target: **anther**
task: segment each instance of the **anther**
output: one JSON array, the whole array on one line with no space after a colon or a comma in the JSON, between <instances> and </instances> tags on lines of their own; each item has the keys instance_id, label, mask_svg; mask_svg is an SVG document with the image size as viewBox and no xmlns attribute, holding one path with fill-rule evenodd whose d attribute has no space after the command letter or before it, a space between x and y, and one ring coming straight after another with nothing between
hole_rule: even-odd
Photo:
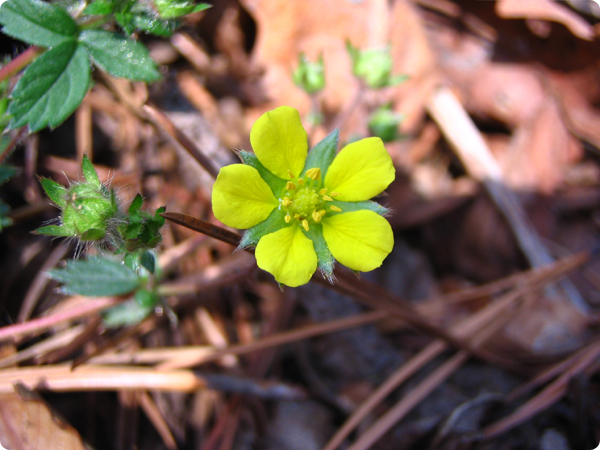
<instances>
[{"instance_id":1,"label":"anther","mask_svg":"<svg viewBox=\"0 0 600 450\"><path fill-rule=\"evenodd\" d=\"M309 229L309 225L307 220L305 219L303 220L302 221L302 225L306 232L307 231L308 233Z\"/></svg>"},{"instance_id":2,"label":"anther","mask_svg":"<svg viewBox=\"0 0 600 450\"><path fill-rule=\"evenodd\" d=\"M294 219L299 220L300 220L300 216L297 212L294 216Z\"/></svg>"},{"instance_id":3,"label":"anther","mask_svg":"<svg viewBox=\"0 0 600 450\"><path fill-rule=\"evenodd\" d=\"M340 195L338 192L332 192L329 194L331 197L335 197L334 198Z\"/></svg>"},{"instance_id":4,"label":"anther","mask_svg":"<svg viewBox=\"0 0 600 450\"><path fill-rule=\"evenodd\" d=\"M288 197L284 197L281 203L283 204L281 205L287 208L292 204L292 199L291 201Z\"/></svg>"},{"instance_id":5,"label":"anther","mask_svg":"<svg viewBox=\"0 0 600 450\"><path fill-rule=\"evenodd\" d=\"M333 197L332 199L331 197L327 195L323 195L322 198L323 200L328 201L333 201Z\"/></svg>"},{"instance_id":6,"label":"anther","mask_svg":"<svg viewBox=\"0 0 600 450\"><path fill-rule=\"evenodd\" d=\"M321 221L322 217L322 215L318 213L320 212L314 211L312 214L312 216L313 220L317 223Z\"/></svg>"},{"instance_id":7,"label":"anther","mask_svg":"<svg viewBox=\"0 0 600 450\"><path fill-rule=\"evenodd\" d=\"M291 179L294 179L295 177L292 171L288 169L288 174Z\"/></svg>"},{"instance_id":8,"label":"anther","mask_svg":"<svg viewBox=\"0 0 600 450\"><path fill-rule=\"evenodd\" d=\"M303 186L304 184L304 179L300 178L297 183L298 183L298 186Z\"/></svg>"},{"instance_id":9,"label":"anther","mask_svg":"<svg viewBox=\"0 0 600 450\"><path fill-rule=\"evenodd\" d=\"M324 195L326 194L328 189L327 188L323 188L319 191L319 195L323 196Z\"/></svg>"},{"instance_id":10,"label":"anther","mask_svg":"<svg viewBox=\"0 0 600 450\"><path fill-rule=\"evenodd\" d=\"M319 210L318 213L321 217L321 218L325 216L326 215L326 211L322 209L323 210Z\"/></svg>"},{"instance_id":11,"label":"anther","mask_svg":"<svg viewBox=\"0 0 600 450\"><path fill-rule=\"evenodd\" d=\"M342 209L334 205L333 205L330 207L331 211L340 212L342 212Z\"/></svg>"},{"instance_id":12,"label":"anther","mask_svg":"<svg viewBox=\"0 0 600 450\"><path fill-rule=\"evenodd\" d=\"M284 219L286 223L288 223L291 221L291 217L290 214L287 214Z\"/></svg>"},{"instance_id":13,"label":"anther","mask_svg":"<svg viewBox=\"0 0 600 450\"><path fill-rule=\"evenodd\" d=\"M320 168L311 168L306 172L306 176L311 179L315 181L316 181L320 180L321 176L321 172Z\"/></svg>"},{"instance_id":14,"label":"anther","mask_svg":"<svg viewBox=\"0 0 600 450\"><path fill-rule=\"evenodd\" d=\"M295 190L296 188L295 184L291 181L287 181L286 186L286 190L291 191L291 190Z\"/></svg>"}]
</instances>

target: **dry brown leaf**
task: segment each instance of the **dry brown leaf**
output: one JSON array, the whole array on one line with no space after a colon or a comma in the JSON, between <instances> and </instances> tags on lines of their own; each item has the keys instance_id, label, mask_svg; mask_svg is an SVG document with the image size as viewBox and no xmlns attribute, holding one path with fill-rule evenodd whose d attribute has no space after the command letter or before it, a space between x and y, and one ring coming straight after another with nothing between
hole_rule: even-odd
<instances>
[{"instance_id":1,"label":"dry brown leaf","mask_svg":"<svg viewBox=\"0 0 600 450\"><path fill-rule=\"evenodd\" d=\"M44 402L44 401L26 388L18 386L18 393L4 395L0 396L0 444L7 449L30 450L49 449L82 450L87 449L77 431L54 414Z\"/></svg>"},{"instance_id":2,"label":"dry brown leaf","mask_svg":"<svg viewBox=\"0 0 600 450\"><path fill-rule=\"evenodd\" d=\"M594 36L594 28L576 13L568 9L559 3L548 0L499 0L496 4L496 11L499 16L503 18L541 19L561 23L565 26L576 36L585 40L592 40Z\"/></svg>"}]
</instances>

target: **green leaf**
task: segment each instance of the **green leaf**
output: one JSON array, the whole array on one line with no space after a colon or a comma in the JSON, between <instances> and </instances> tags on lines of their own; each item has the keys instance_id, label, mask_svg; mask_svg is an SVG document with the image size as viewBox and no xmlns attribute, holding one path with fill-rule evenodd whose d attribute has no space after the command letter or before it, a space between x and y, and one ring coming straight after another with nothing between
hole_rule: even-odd
<instances>
[{"instance_id":1,"label":"green leaf","mask_svg":"<svg viewBox=\"0 0 600 450\"><path fill-rule=\"evenodd\" d=\"M67 203L66 200L67 189L58 183L50 179L42 178L40 181L44 190L49 198L60 208L65 208Z\"/></svg>"},{"instance_id":2,"label":"green leaf","mask_svg":"<svg viewBox=\"0 0 600 450\"><path fill-rule=\"evenodd\" d=\"M82 172L85 178L86 182L95 188L99 190L101 189L102 185L100 181L96 171L93 165L87 156L88 155L84 155L82 159Z\"/></svg>"},{"instance_id":3,"label":"green leaf","mask_svg":"<svg viewBox=\"0 0 600 450\"><path fill-rule=\"evenodd\" d=\"M177 18L189 14L205 10L212 6L204 3L195 5L194 2L186 0L155 0L154 2L160 16L167 19Z\"/></svg>"},{"instance_id":4,"label":"green leaf","mask_svg":"<svg viewBox=\"0 0 600 450\"><path fill-rule=\"evenodd\" d=\"M113 296L122 295L134 291L139 285L141 281L138 275L132 270L123 264L107 258L101 257L93 257L86 260L72 260L68 261L66 267L62 269L54 269L48 272L50 277L64 283L62 287L62 291L68 294L75 294L94 297L103 296Z\"/></svg>"},{"instance_id":5,"label":"green leaf","mask_svg":"<svg viewBox=\"0 0 600 450\"><path fill-rule=\"evenodd\" d=\"M302 178L308 169L313 168L320 168L321 172L321 179L324 180L329 167L335 158L339 139L339 130L336 129L324 138L317 144L312 149L307 156L307 158L304 169L301 175Z\"/></svg>"},{"instance_id":6,"label":"green leaf","mask_svg":"<svg viewBox=\"0 0 600 450\"><path fill-rule=\"evenodd\" d=\"M1 200L0 201L0 231L4 228L9 227L12 223L12 219L6 217L6 214L10 211L10 207L5 203Z\"/></svg>"},{"instance_id":7,"label":"green leaf","mask_svg":"<svg viewBox=\"0 0 600 450\"><path fill-rule=\"evenodd\" d=\"M30 132L35 132L47 126L54 127L63 122L79 105L87 92L90 81L90 70L88 57L84 49L78 45L76 41L67 41L55 47L43 54L28 67L14 89L12 94L13 98L8 111L13 117L10 124L10 128L17 128L28 123Z\"/></svg>"},{"instance_id":8,"label":"green leaf","mask_svg":"<svg viewBox=\"0 0 600 450\"><path fill-rule=\"evenodd\" d=\"M143 197L138 193L132 202L130 206L128 211L129 217L132 222L136 222L141 220L141 217L140 210L143 204Z\"/></svg>"},{"instance_id":9,"label":"green leaf","mask_svg":"<svg viewBox=\"0 0 600 450\"><path fill-rule=\"evenodd\" d=\"M79 32L77 24L65 10L55 5L37 0L8 0L3 3L0 9L0 24L4 25L3 32L8 35L31 44L46 47L53 47L65 42L71 42L75 40Z\"/></svg>"},{"instance_id":10,"label":"green leaf","mask_svg":"<svg viewBox=\"0 0 600 450\"><path fill-rule=\"evenodd\" d=\"M82 14L87 15L106 15L110 14L114 12L115 6L113 2L108 0L96 0L88 5L83 11Z\"/></svg>"},{"instance_id":11,"label":"green leaf","mask_svg":"<svg viewBox=\"0 0 600 450\"><path fill-rule=\"evenodd\" d=\"M95 64L113 76L148 82L158 80L160 76L155 63L144 45L123 35L103 30L83 30L80 36L80 42L84 45Z\"/></svg>"},{"instance_id":12,"label":"green leaf","mask_svg":"<svg viewBox=\"0 0 600 450\"><path fill-rule=\"evenodd\" d=\"M136 325L145 319L153 310L155 306L143 306L139 304L133 299L132 299L111 308L104 313L104 323L106 327L112 328L124 326Z\"/></svg>"},{"instance_id":13,"label":"green leaf","mask_svg":"<svg viewBox=\"0 0 600 450\"><path fill-rule=\"evenodd\" d=\"M181 24L180 20L158 18L152 15L146 14L136 14L131 16L130 22L132 29L140 30L157 36L170 37L173 33Z\"/></svg>"},{"instance_id":14,"label":"green leaf","mask_svg":"<svg viewBox=\"0 0 600 450\"><path fill-rule=\"evenodd\" d=\"M139 258L140 263L143 267L147 269L149 273L154 274L156 269L156 258L153 252L147 250L143 250Z\"/></svg>"}]
</instances>

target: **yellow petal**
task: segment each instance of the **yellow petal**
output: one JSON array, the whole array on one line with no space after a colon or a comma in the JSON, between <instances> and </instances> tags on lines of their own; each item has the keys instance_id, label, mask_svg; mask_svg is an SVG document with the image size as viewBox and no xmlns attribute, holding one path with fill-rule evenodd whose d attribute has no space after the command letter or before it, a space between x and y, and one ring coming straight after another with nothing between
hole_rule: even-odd
<instances>
[{"instance_id":1,"label":"yellow petal","mask_svg":"<svg viewBox=\"0 0 600 450\"><path fill-rule=\"evenodd\" d=\"M260 239L255 251L258 267L272 274L278 282L291 287L299 286L307 283L317 269L317 258L312 241L306 237L299 227L295 224L267 235Z\"/></svg>"},{"instance_id":2,"label":"yellow petal","mask_svg":"<svg viewBox=\"0 0 600 450\"><path fill-rule=\"evenodd\" d=\"M366 210L362 210L324 217L322 221L324 238L334 258L344 265L354 270L361 271L369 271L379 267L393 248L394 238L391 227L386 219L372 211Z\"/></svg>"},{"instance_id":3,"label":"yellow petal","mask_svg":"<svg viewBox=\"0 0 600 450\"><path fill-rule=\"evenodd\" d=\"M395 179L395 169L391 159L380 138L372 137L349 144L340 151L327 171L324 184L326 188L339 194L335 199L342 201L362 201L367 200L382 192Z\"/></svg>"},{"instance_id":4,"label":"yellow petal","mask_svg":"<svg viewBox=\"0 0 600 450\"><path fill-rule=\"evenodd\" d=\"M212 196L213 211L216 218L228 226L243 229L249 228L265 220L270 214L274 208L278 206L278 201L267 184L260 176L255 168L241 164L234 164L222 168L213 187Z\"/></svg>"},{"instance_id":5,"label":"yellow petal","mask_svg":"<svg viewBox=\"0 0 600 450\"><path fill-rule=\"evenodd\" d=\"M304 167L308 149L307 134L302 125L298 111L292 107L283 106L264 114L254 123L250 135L250 139L254 152L261 163L271 172L282 179L291 179L289 171L297 178Z\"/></svg>"}]
</instances>

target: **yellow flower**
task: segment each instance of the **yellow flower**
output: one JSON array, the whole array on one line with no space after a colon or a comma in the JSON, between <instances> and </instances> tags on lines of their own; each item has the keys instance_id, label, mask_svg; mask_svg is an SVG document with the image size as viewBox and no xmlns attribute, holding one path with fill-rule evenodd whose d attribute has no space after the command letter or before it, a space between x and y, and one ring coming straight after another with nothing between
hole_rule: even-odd
<instances>
[{"instance_id":1,"label":"yellow flower","mask_svg":"<svg viewBox=\"0 0 600 450\"><path fill-rule=\"evenodd\" d=\"M338 132L334 131L308 153L307 135L296 109L283 106L262 115L252 127L250 138L254 153L239 152L244 164L235 164L222 168L213 187L212 201L215 217L228 226L247 230L239 246L256 245L256 255L258 266L272 274L279 283L294 287L307 283L318 267L326 277L331 278L335 259L355 271L369 271L379 267L392 249L394 241L392 229L383 215L388 210L368 199L381 193L395 179L395 171L390 157L380 138L367 138L347 145L336 155Z\"/></svg>"}]
</instances>

